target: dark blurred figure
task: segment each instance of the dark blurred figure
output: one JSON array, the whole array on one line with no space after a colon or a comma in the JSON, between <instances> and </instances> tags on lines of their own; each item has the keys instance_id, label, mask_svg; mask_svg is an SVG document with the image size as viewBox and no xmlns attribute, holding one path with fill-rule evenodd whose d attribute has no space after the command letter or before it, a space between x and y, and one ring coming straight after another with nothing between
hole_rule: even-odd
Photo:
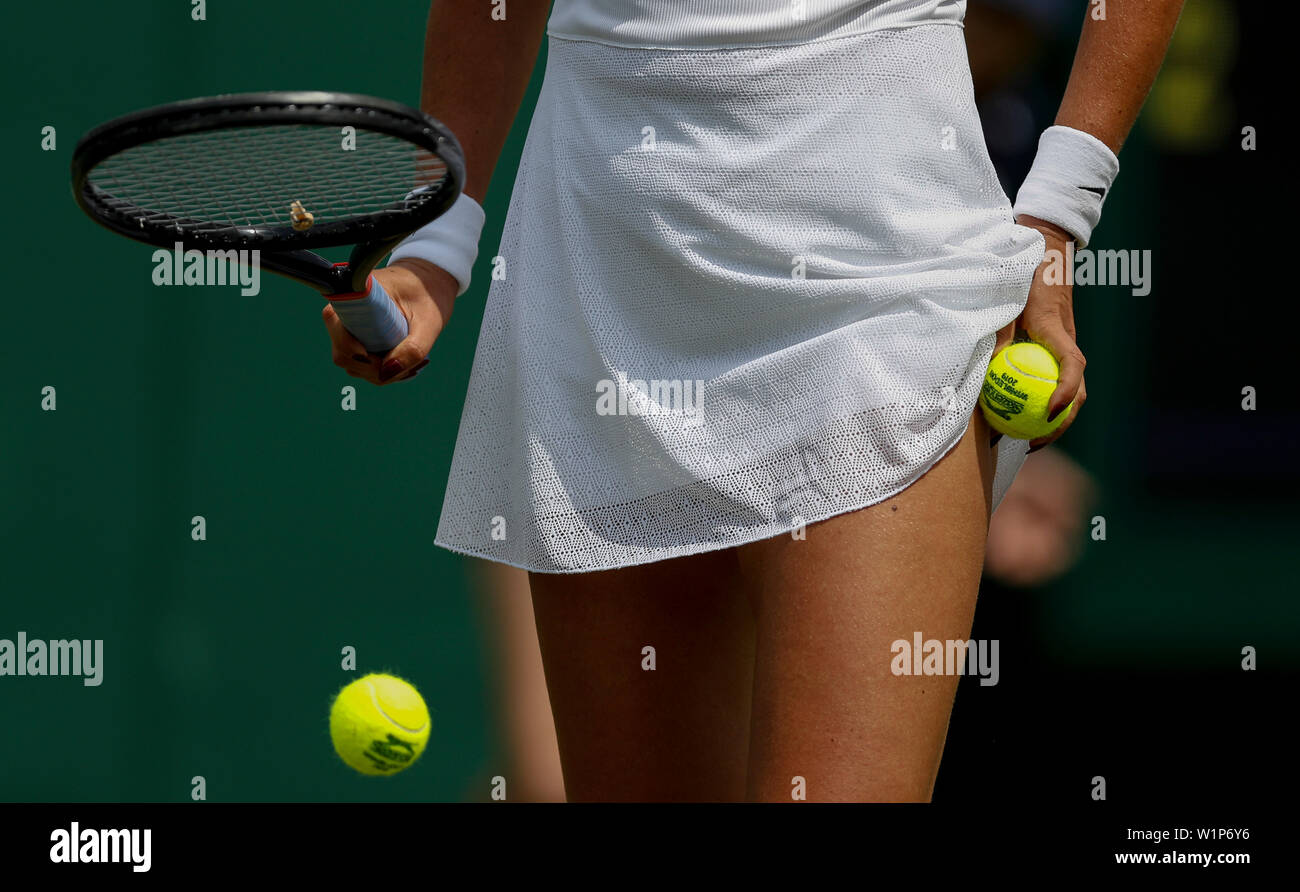
<instances>
[{"instance_id":1,"label":"dark blurred figure","mask_svg":"<svg viewBox=\"0 0 1300 892\"><path fill-rule=\"evenodd\" d=\"M1012 200L1033 159L1040 133L1051 124L1070 61L1069 52L1060 53L1055 39L1080 16L1080 4L1071 0L973 0L968 6L965 26L968 55L986 143L1004 190ZM990 521L984 573L1000 581L1021 588L1040 586L1066 573L1080 554L1085 519L1094 488L1087 474L1058 447L1050 447L1031 454Z\"/></svg>"},{"instance_id":2,"label":"dark blurred figure","mask_svg":"<svg viewBox=\"0 0 1300 892\"><path fill-rule=\"evenodd\" d=\"M1097 511L1111 515L1141 505L1144 527L1129 532L1151 542L1146 557L1098 578L1124 581L1116 590L1096 590L1097 599L1131 598L1131 623L1116 631L1116 614L1061 607L1044 587L1068 571L1085 549L1090 560L1107 561L1104 542L1094 552L1086 528L1099 492L1065 450L1083 448L1078 429L1056 446L1031 454L991 522L983 583L972 638L1000 641L1000 682L988 688L967 677L959 688L934 801L982 807L989 815L1034 804L1068 805L1103 822L1135 806L1259 819L1293 787L1279 704L1295 691L1284 664L1290 655L1273 650L1270 672L1242 672L1240 647L1251 642L1251 623L1274 628L1285 614L1257 612L1266 599L1217 589L1224 565L1242 557L1220 543L1213 522L1201 537L1170 546L1160 515L1230 518L1274 503L1289 513L1300 478L1293 458L1297 424L1284 388L1254 416L1240 411L1242 383L1288 381L1288 350L1252 351L1228 376L1201 376L1193 386L1171 387L1158 369L1187 368L1220 332L1204 313L1186 310L1201 301L1241 300L1256 317L1274 289L1267 264L1229 262L1258 256L1274 223L1258 210L1273 198L1278 180L1265 170L1265 152L1242 151L1243 126L1277 134L1268 117L1281 106L1266 85L1276 78L1276 56L1258 45L1276 18L1272 5L1188 0L1165 62L1124 156L1119 188L1108 206L1110 235L1150 248L1162 259L1160 287L1141 303L1114 304L1124 293L1097 288L1080 330L1099 360L1095 378L1128 376L1143 400L1140 410L1093 402L1088 410L1098 425L1117 414L1133 424L1125 438L1107 443L1109 496ZM1007 194L1014 198L1042 130L1050 125L1072 61L1072 39L1090 6L1082 0L970 0L966 22L967 46L987 144ZM1165 566L1189 559L1207 574L1202 589L1179 591L1182 610L1173 614L1168 587ZM1198 653L1226 597L1243 610L1217 652ZM1091 800L1093 777L1105 777L1109 803ZM1180 646L1167 631L1174 625L1198 631ZM1266 313L1272 333L1290 330L1269 308ZM1200 218L1210 235L1189 239L1190 224ZM1061 636L1064 625L1079 629L1073 643ZM1230 324L1238 311L1225 308L1221 318Z\"/></svg>"},{"instance_id":3,"label":"dark blurred figure","mask_svg":"<svg viewBox=\"0 0 1300 892\"><path fill-rule=\"evenodd\" d=\"M1012 200L1032 163L1040 133L1052 124L1072 58L1073 44L1061 35L1070 34L1083 18L1082 4L1071 0L970 0L964 25L968 56L987 147L1005 191Z\"/></svg>"}]
</instances>

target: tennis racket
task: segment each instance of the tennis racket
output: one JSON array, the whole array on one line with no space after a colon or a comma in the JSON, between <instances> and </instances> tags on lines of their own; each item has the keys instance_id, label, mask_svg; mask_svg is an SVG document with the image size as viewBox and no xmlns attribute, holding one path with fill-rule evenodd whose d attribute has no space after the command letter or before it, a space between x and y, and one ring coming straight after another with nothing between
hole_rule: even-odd
<instances>
[{"instance_id":1,"label":"tennis racket","mask_svg":"<svg viewBox=\"0 0 1300 892\"><path fill-rule=\"evenodd\" d=\"M331 302L346 328L373 354L386 353L407 336L407 322L402 312L369 273L404 237L444 213L457 199L465 177L462 150L452 133L432 117L398 103L356 94L317 92L263 92L202 98L168 104L119 117L88 132L77 144L70 167L75 201L92 219L117 233L151 245L200 250L260 250L260 266L315 288ZM353 245L347 263L330 263L313 249Z\"/></svg>"}]
</instances>

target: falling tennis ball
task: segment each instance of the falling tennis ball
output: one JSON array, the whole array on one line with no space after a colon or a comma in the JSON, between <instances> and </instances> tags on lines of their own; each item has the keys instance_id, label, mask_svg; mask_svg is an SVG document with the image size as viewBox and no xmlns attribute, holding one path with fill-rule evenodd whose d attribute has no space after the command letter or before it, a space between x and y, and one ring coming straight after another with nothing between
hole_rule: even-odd
<instances>
[{"instance_id":1,"label":"falling tennis ball","mask_svg":"<svg viewBox=\"0 0 1300 892\"><path fill-rule=\"evenodd\" d=\"M330 731L335 750L345 763L359 772L368 775L387 775L403 770L416 760L423 750L430 733L430 717L426 704L414 686L399 678L383 674L369 674L348 684L337 695L330 712Z\"/></svg>"},{"instance_id":2,"label":"falling tennis ball","mask_svg":"<svg viewBox=\"0 0 1300 892\"><path fill-rule=\"evenodd\" d=\"M995 355L986 374L979 401L986 418L993 429L1015 439L1032 440L1047 436L1056 430L1070 414L1073 402L1050 421L1047 417L1048 401L1059 380L1059 365L1054 356L1041 345L1031 342L1018 342L1010 345Z\"/></svg>"}]
</instances>

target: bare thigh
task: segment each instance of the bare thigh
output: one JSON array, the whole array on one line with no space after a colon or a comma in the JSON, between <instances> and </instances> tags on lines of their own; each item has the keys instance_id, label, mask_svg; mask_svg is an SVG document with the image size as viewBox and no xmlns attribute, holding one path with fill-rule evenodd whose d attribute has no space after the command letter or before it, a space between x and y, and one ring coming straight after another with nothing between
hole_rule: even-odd
<instances>
[{"instance_id":1,"label":"bare thigh","mask_svg":"<svg viewBox=\"0 0 1300 892\"><path fill-rule=\"evenodd\" d=\"M761 801L788 801L800 777L810 799L822 801L917 801L931 798L958 679L952 676L897 676L891 673L892 643L922 633L922 639L967 640L971 627L983 558L993 466L987 424L977 410L964 438L917 482L884 503L809 526L804 541L785 536L741 546L739 555L745 583L754 602L757 631L748 796Z\"/></svg>"},{"instance_id":2,"label":"bare thigh","mask_svg":"<svg viewBox=\"0 0 1300 892\"><path fill-rule=\"evenodd\" d=\"M530 573L536 623L560 751L567 797L572 801L730 801L744 799L753 665L754 627L749 602L737 586L736 553L728 550L617 570L571 575Z\"/></svg>"}]
</instances>

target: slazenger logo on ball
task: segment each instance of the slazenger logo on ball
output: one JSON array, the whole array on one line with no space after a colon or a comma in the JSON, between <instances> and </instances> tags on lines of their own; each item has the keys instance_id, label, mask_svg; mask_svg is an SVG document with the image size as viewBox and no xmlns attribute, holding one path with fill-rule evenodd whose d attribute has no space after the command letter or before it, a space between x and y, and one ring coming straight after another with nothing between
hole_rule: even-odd
<instances>
[{"instance_id":1,"label":"slazenger logo on ball","mask_svg":"<svg viewBox=\"0 0 1300 892\"><path fill-rule=\"evenodd\" d=\"M1014 389L1017 380L1004 374L1000 379L1002 383L1001 389L986 381L982 389L982 395L988 410L1009 421L1013 415L1019 414L1023 410L1027 395Z\"/></svg>"},{"instance_id":2,"label":"slazenger logo on ball","mask_svg":"<svg viewBox=\"0 0 1300 892\"><path fill-rule=\"evenodd\" d=\"M980 402L989 425L998 432L1016 439L1031 440L1049 436L1069 418L1073 402L1053 418L1048 417L1050 399L1058 384L1060 369L1057 359L1043 346L1033 342L1023 341L1014 343L997 353L990 363L981 392Z\"/></svg>"}]
</instances>

